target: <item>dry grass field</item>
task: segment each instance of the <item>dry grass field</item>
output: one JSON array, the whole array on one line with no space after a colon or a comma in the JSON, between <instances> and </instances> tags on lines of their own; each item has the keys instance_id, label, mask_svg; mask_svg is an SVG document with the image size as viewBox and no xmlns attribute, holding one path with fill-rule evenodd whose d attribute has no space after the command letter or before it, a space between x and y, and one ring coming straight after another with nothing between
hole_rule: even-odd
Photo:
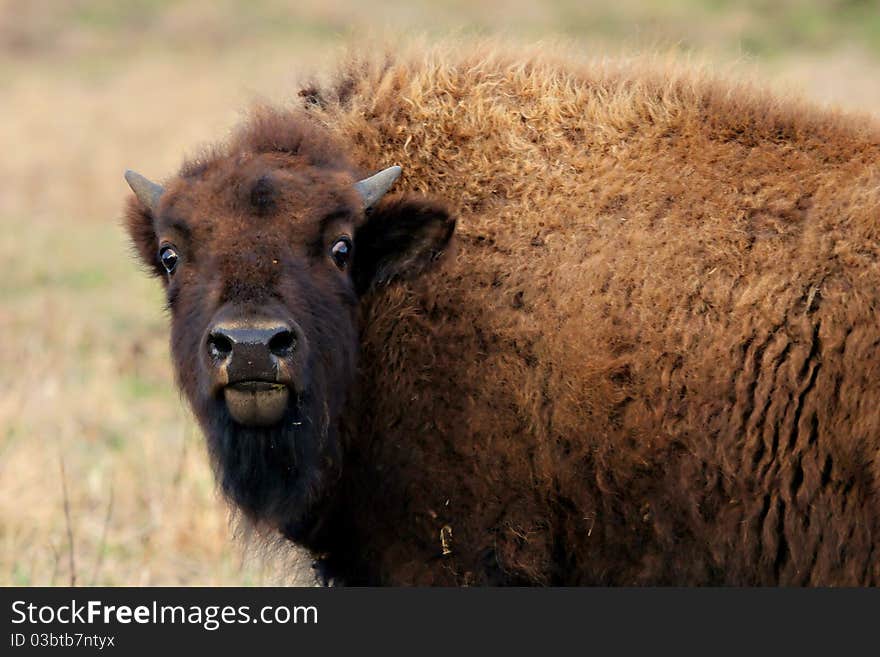
<instances>
[{"instance_id":1,"label":"dry grass field","mask_svg":"<svg viewBox=\"0 0 880 657\"><path fill-rule=\"evenodd\" d=\"M564 40L583 52L606 57L659 48L764 78L783 93L801 92L820 102L871 113L880 105L880 3L870 0L752 0L738 3L715 0L634 1L468 2L449 0L367 3L344 0L173 1L169 0L0 0L0 342L0 585L100 584L105 585L248 585L295 582L299 568L286 555L267 561L236 542L223 502L217 497L199 432L173 386L159 285L138 270L119 225L119 210L127 191L121 172L131 166L156 179L173 172L184 154L225 134L253 99L291 100L299 77L328 67L349 42L377 34L467 39L496 34L515 41Z\"/></svg>"}]
</instances>

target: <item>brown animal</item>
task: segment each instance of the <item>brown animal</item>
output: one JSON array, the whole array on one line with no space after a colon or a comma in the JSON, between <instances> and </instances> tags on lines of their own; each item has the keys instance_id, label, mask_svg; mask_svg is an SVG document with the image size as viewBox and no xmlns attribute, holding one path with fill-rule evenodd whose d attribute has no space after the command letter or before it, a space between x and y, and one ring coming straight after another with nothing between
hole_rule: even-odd
<instances>
[{"instance_id":1,"label":"brown animal","mask_svg":"<svg viewBox=\"0 0 880 657\"><path fill-rule=\"evenodd\" d=\"M880 579L880 130L868 120L813 109L740 84L646 63L587 65L560 56L497 52L484 47L351 58L330 82L302 90L303 108L256 110L234 137L184 168L162 188L134 175L126 223L141 257L167 287L173 354L181 385L204 429L222 489L247 519L312 550L324 577L348 584L664 584L877 585ZM403 166L396 193L383 196L397 169L356 182L394 163Z\"/></svg>"}]
</instances>

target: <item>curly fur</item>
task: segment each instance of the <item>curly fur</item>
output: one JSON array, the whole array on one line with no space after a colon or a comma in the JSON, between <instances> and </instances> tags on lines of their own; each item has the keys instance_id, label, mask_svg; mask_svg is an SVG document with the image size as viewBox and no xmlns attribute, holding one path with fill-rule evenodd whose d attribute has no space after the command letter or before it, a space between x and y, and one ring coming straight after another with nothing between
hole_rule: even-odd
<instances>
[{"instance_id":1,"label":"curly fur","mask_svg":"<svg viewBox=\"0 0 880 657\"><path fill-rule=\"evenodd\" d=\"M398 162L405 170L399 188L442 198L457 218L455 253L415 277L370 288L359 300L358 373L339 421L343 465L337 478L319 490L309 521L282 530L320 556L328 576L353 584L591 584L877 585L880 581L880 184L880 129L867 119L820 111L746 85L651 63L586 64L562 57L476 47L351 57L330 82L312 84L301 92L306 112L281 121L306 122L367 171ZM254 129L270 141L282 126L265 123Z\"/></svg>"}]
</instances>

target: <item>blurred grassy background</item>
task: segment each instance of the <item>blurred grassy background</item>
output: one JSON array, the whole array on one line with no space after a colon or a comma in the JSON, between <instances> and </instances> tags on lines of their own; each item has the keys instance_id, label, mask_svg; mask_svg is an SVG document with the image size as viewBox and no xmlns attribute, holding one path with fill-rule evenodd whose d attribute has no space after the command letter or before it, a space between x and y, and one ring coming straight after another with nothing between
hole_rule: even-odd
<instances>
[{"instance_id":1,"label":"blurred grassy background","mask_svg":"<svg viewBox=\"0 0 880 657\"><path fill-rule=\"evenodd\" d=\"M0 297L0 505L0 585L80 584L258 584L296 581L296 565L247 557L233 540L223 503L217 498L199 433L175 390L166 346L167 330L159 284L146 278L132 259L117 219L126 190L121 173L129 165L156 179L168 175L194 146L223 136L254 97L284 101L295 96L297 75L326 68L347 42L371 33L429 36L502 34L513 40L564 39L597 56L648 50L677 50L728 68L731 62L786 90L799 90L820 102L872 113L880 100L880 2L869 0L728 0L495 2L403 0L375 3L334 0L181 1L161 0L0 0Z\"/></svg>"}]
</instances>

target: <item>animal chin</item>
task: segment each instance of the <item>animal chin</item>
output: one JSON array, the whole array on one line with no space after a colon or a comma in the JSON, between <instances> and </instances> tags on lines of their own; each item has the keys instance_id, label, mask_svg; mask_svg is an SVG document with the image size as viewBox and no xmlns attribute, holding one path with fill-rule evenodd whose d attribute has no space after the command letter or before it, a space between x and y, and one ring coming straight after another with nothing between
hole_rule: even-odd
<instances>
[{"instance_id":1,"label":"animal chin","mask_svg":"<svg viewBox=\"0 0 880 657\"><path fill-rule=\"evenodd\" d=\"M286 385L262 381L243 381L228 385L223 390L225 403L232 418L236 423L251 427L267 427L278 423L283 417L286 411L290 395L289 389Z\"/></svg>"}]
</instances>

